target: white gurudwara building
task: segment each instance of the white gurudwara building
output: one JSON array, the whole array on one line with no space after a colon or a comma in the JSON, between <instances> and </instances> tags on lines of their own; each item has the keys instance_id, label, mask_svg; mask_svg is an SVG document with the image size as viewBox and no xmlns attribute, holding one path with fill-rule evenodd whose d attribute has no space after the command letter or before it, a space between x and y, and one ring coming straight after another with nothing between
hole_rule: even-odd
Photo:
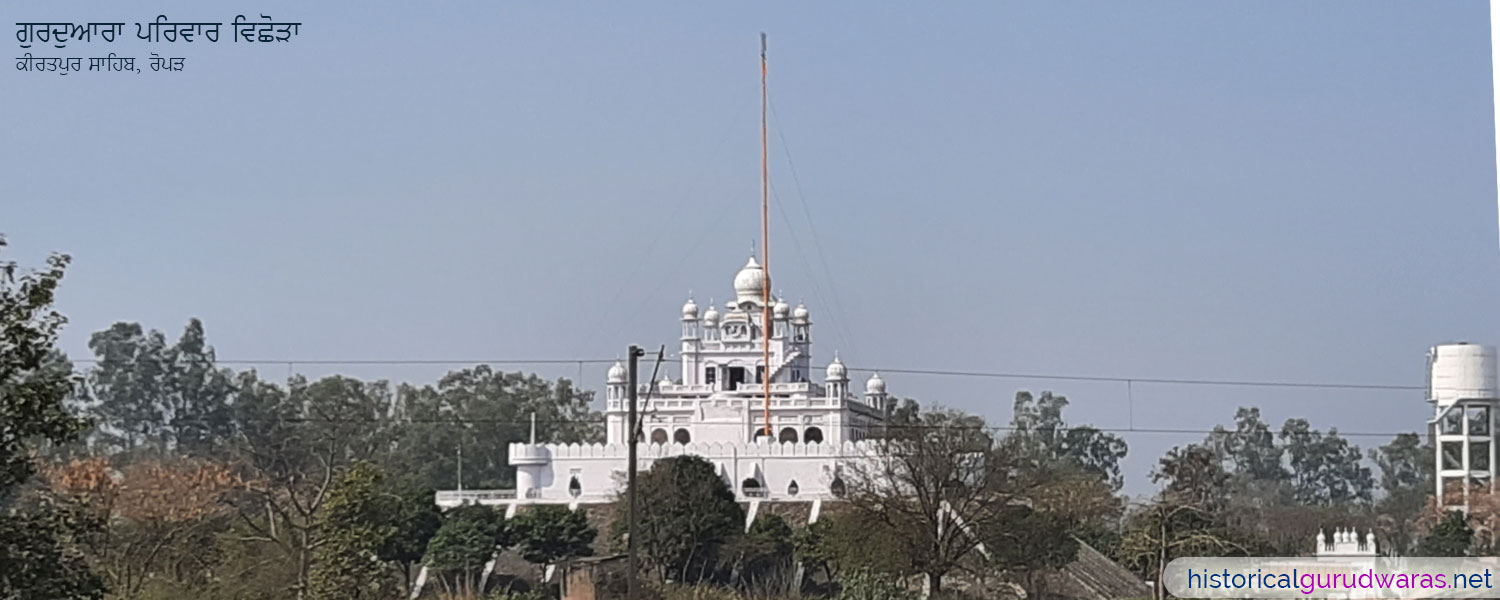
<instances>
[{"instance_id":1,"label":"white gurudwara building","mask_svg":"<svg viewBox=\"0 0 1500 600\"><path fill-rule=\"evenodd\" d=\"M893 403L879 374L872 374L859 394L852 390L846 366L834 355L825 368L817 369L812 348L812 319L805 305L790 306L783 298L771 297L771 324L764 323L765 272L753 256L733 278L733 300L718 307L711 301L701 309L691 297L682 305L678 378L639 382L638 397L643 439L638 449L639 468L644 471L659 458L688 454L708 459L740 500L805 502L832 499L841 485L840 467L874 449L865 439L877 433ZM507 505L537 503L591 504L613 501L627 472L628 388L626 367L618 361L606 371L605 412L607 432L605 444L555 444L511 443L508 462L516 468L516 490L439 491L436 501L445 507L468 503ZM765 386L769 385L772 438L765 437ZM650 378L650 371L642 368L639 377Z\"/></svg>"}]
</instances>

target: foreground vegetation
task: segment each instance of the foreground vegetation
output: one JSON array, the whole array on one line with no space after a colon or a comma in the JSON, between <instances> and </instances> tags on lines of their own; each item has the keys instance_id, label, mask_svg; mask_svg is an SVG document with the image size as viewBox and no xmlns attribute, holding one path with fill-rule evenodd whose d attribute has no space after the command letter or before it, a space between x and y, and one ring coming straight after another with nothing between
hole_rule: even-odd
<instances>
[{"instance_id":1,"label":"foreground vegetation","mask_svg":"<svg viewBox=\"0 0 1500 600\"><path fill-rule=\"evenodd\" d=\"M406 597L423 565L432 573L427 588L451 597L519 596L541 577L547 564L617 548L624 530L561 508L533 507L509 522L487 507L437 511L432 491L457 485L456 451L462 446L466 487L508 487L507 442L528 437L533 414L539 441L596 442L600 432L590 393L569 382L475 366L425 386L333 377L276 381L218 364L201 322L191 320L175 342L135 323L119 323L90 337L94 366L80 373L54 345L65 320L51 305L69 259L58 255L36 272L0 261L0 566L0 599L185 599L212 598L381 599ZM1304 554L1319 526L1373 527L1390 553L1454 556L1496 553L1495 541L1483 534L1500 524L1500 500L1477 494L1470 516L1441 515L1429 505L1433 451L1414 434L1402 435L1369 455L1379 470L1378 482L1360 450L1333 430L1322 432L1295 418L1276 431L1249 407L1201 443L1175 448L1160 460L1153 476L1162 490L1147 502L1130 504L1119 494L1126 441L1106 432L1065 422L1066 398L1020 392L1008 427L992 428L977 416L902 401L883 440L891 457L838 475L844 501L813 525L764 514L746 531L744 510L708 462L689 457L660 461L639 480L643 508L638 539L654 595L670 600L826 595L851 600L900 600L920 591L988 596L1040 593L1086 542L1149 580L1173 558L1192 555ZM481 586L484 563L502 549L529 563L497 590Z\"/></svg>"}]
</instances>

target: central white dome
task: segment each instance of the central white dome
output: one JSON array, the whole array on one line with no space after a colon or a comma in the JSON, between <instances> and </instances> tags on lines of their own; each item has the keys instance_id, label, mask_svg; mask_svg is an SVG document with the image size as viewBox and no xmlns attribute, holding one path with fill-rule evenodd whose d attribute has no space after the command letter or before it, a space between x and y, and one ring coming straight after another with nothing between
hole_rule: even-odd
<instances>
[{"instance_id":1,"label":"central white dome","mask_svg":"<svg viewBox=\"0 0 1500 600\"><path fill-rule=\"evenodd\" d=\"M736 304L751 302L758 304L763 301L766 287L766 276L764 270L752 255L747 263L737 274L734 279L734 287L736 295Z\"/></svg>"}]
</instances>

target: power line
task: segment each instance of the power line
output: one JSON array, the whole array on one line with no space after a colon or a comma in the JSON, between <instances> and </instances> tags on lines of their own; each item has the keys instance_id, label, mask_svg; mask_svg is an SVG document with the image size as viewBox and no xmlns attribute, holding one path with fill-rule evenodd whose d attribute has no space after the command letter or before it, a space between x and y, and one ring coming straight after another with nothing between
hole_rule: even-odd
<instances>
[{"instance_id":1,"label":"power line","mask_svg":"<svg viewBox=\"0 0 1500 600\"><path fill-rule=\"evenodd\" d=\"M517 365L540 364L598 364L611 363L618 359L593 358L553 359L455 359L451 360L439 359L311 359L307 360L267 359L263 360L245 359L221 360L207 361L215 364L236 365L433 365L488 364L495 365L502 364ZM69 359L73 363L96 364L105 361L102 359ZM189 362L187 361L162 361L166 362Z\"/></svg>"},{"instance_id":2,"label":"power line","mask_svg":"<svg viewBox=\"0 0 1500 600\"><path fill-rule=\"evenodd\" d=\"M1258 387L1398 391L1425 391L1425 386L1328 382L1303 382L1268 380L1143 377L985 371L879 367L851 365L848 370L925 376L1096 382L1237 387ZM273 359L255 360L249 359L215 360L214 364L235 365L289 365L293 366L394 365L556 365L610 364L619 359L607 358L537 358L533 359L313 359L301 360ZM103 359L72 359L73 363L98 364Z\"/></svg>"},{"instance_id":3,"label":"power line","mask_svg":"<svg viewBox=\"0 0 1500 600\"><path fill-rule=\"evenodd\" d=\"M817 301L832 312L836 310L834 304L825 300L818 282L819 277L808 264L798 237L795 232L774 184L771 188L773 198L776 200L776 205L796 249L797 258L807 276L812 291ZM838 342L837 349L844 349L846 356L851 354L852 345L849 339L843 334L842 317L837 315L829 320L834 325L833 332Z\"/></svg>"},{"instance_id":4,"label":"power line","mask_svg":"<svg viewBox=\"0 0 1500 600\"><path fill-rule=\"evenodd\" d=\"M812 233L812 242L823 271L823 277L829 284L829 291L834 301L829 308L836 312L834 322L836 334L850 342L853 337L845 327L847 313L844 309L837 291L839 287L827 262L826 255L821 246L816 224L811 215L790 150L782 129L779 126L779 119L774 102L769 107L778 124L776 128L793 182L796 195L804 216ZM815 277L813 279L814 290L818 287ZM858 348L849 348L848 350L858 352Z\"/></svg>"},{"instance_id":5,"label":"power line","mask_svg":"<svg viewBox=\"0 0 1500 600\"><path fill-rule=\"evenodd\" d=\"M1131 384L1140 383L1240 387L1268 387L1291 388L1371 390L1421 391L1428 388L1421 386L1312 382L1233 380L1100 376L967 371L860 367L852 370L921 375L1013 379L1028 379L1072 381L1110 382Z\"/></svg>"},{"instance_id":6,"label":"power line","mask_svg":"<svg viewBox=\"0 0 1500 600\"><path fill-rule=\"evenodd\" d=\"M397 425L429 424L440 425L506 425L525 426L531 424L532 420L468 418L348 418L286 417L282 418L260 418L228 419L233 423L334 424L374 424ZM1097 427L1086 425L1074 425L1057 428L1057 433L1080 430L1089 430L1104 433L1128 435L1236 435L1242 433L1235 430L1149 427ZM1005 432L1016 432L1024 428L1012 425L891 424L883 427L888 430L931 430ZM1336 433L1342 437L1371 437L1390 438L1398 435L1417 433L1412 431L1386 432L1348 432L1331 429L1271 433L1277 437L1322 435ZM536 424L553 425L606 425L606 419L591 418L587 419L568 419L536 420ZM210 424L206 419L178 419L162 424L181 425ZM115 424L124 424L159 421L141 418L112 419ZM643 427L657 424L675 427L675 423L643 423ZM742 422L747 427L757 427L758 423Z\"/></svg>"}]
</instances>

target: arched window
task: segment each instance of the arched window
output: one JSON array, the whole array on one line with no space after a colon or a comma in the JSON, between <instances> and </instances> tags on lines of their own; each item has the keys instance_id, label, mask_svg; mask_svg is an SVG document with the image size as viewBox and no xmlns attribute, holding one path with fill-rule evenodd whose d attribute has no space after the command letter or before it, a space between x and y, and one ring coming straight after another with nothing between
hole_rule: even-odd
<instances>
[{"instance_id":1,"label":"arched window","mask_svg":"<svg viewBox=\"0 0 1500 600\"><path fill-rule=\"evenodd\" d=\"M691 442L691 436L689 431L684 428L679 428L674 433L673 439L675 443L685 445Z\"/></svg>"},{"instance_id":2,"label":"arched window","mask_svg":"<svg viewBox=\"0 0 1500 600\"><path fill-rule=\"evenodd\" d=\"M795 496L799 493L799 487L796 481L793 480L789 483L787 491L788 495Z\"/></svg>"},{"instance_id":3,"label":"arched window","mask_svg":"<svg viewBox=\"0 0 1500 600\"><path fill-rule=\"evenodd\" d=\"M576 498L581 495L581 485L576 475L571 477L568 488L570 496Z\"/></svg>"},{"instance_id":4,"label":"arched window","mask_svg":"<svg viewBox=\"0 0 1500 600\"><path fill-rule=\"evenodd\" d=\"M741 485L742 491L747 495L754 495L760 492L762 488L760 482L752 477L744 480Z\"/></svg>"},{"instance_id":5,"label":"arched window","mask_svg":"<svg viewBox=\"0 0 1500 600\"><path fill-rule=\"evenodd\" d=\"M808 427L803 434L803 440L807 443L822 443L824 439L823 433L820 428L815 426L813 427Z\"/></svg>"},{"instance_id":6,"label":"arched window","mask_svg":"<svg viewBox=\"0 0 1500 600\"><path fill-rule=\"evenodd\" d=\"M832 495L836 497L843 497L846 492L846 488L845 484L841 478L836 475L830 484L829 489Z\"/></svg>"},{"instance_id":7,"label":"arched window","mask_svg":"<svg viewBox=\"0 0 1500 600\"><path fill-rule=\"evenodd\" d=\"M656 429L652 432L651 439L652 443L657 444L665 444L668 440L668 432L664 429Z\"/></svg>"},{"instance_id":8,"label":"arched window","mask_svg":"<svg viewBox=\"0 0 1500 600\"><path fill-rule=\"evenodd\" d=\"M787 427L781 430L779 434L778 441L782 443L788 443L786 442L796 443L798 440L798 434L795 428Z\"/></svg>"}]
</instances>

